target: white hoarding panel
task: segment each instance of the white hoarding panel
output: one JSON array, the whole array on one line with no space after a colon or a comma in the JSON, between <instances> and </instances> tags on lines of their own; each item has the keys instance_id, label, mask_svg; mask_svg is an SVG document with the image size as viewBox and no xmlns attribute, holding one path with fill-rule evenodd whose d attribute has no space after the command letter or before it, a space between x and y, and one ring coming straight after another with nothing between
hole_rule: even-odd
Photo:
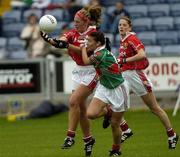
<instances>
[{"instance_id":1,"label":"white hoarding panel","mask_svg":"<svg viewBox=\"0 0 180 157\"><path fill-rule=\"evenodd\" d=\"M156 91L175 91L180 83L180 57L155 57L153 58L149 58L150 65L149 66L145 71L148 77L151 81L153 84L155 92ZM74 70L75 65L74 61L70 60L63 62L63 70L64 92L67 93L71 93L72 89L72 82L71 78L72 74L71 75L73 68Z\"/></svg>"},{"instance_id":2,"label":"white hoarding panel","mask_svg":"<svg viewBox=\"0 0 180 157\"><path fill-rule=\"evenodd\" d=\"M71 93L72 91L72 78L71 80L72 76L72 72L75 66L76 65L74 61L70 60L66 60L68 61L64 61L63 64L63 74L64 78L63 76L64 88L64 93Z\"/></svg>"},{"instance_id":3,"label":"white hoarding panel","mask_svg":"<svg viewBox=\"0 0 180 157\"><path fill-rule=\"evenodd\" d=\"M158 91L163 90L169 91L176 90L180 81L180 57L158 57L156 58L149 58L150 65L149 66L146 70L146 73L151 80L154 86L154 90Z\"/></svg>"}]
</instances>

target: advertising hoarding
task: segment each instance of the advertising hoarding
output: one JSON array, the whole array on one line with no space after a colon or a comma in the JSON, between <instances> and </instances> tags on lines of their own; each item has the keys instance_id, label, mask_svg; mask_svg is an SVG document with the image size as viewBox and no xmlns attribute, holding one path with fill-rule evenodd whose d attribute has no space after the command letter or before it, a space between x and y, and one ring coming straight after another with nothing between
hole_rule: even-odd
<instances>
[{"instance_id":1,"label":"advertising hoarding","mask_svg":"<svg viewBox=\"0 0 180 157\"><path fill-rule=\"evenodd\" d=\"M41 63L39 62L4 62L0 63L0 94L18 94L37 93L41 93L42 91L42 74Z\"/></svg>"}]
</instances>

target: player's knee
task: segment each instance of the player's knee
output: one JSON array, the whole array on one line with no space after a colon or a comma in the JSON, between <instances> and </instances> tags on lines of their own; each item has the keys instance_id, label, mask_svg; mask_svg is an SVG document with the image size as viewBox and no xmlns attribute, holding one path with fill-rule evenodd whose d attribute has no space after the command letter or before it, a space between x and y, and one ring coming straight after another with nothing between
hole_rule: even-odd
<instances>
[{"instance_id":1,"label":"player's knee","mask_svg":"<svg viewBox=\"0 0 180 157\"><path fill-rule=\"evenodd\" d=\"M155 111L158 110L158 109L157 105L151 104L149 105L148 106L151 111Z\"/></svg>"},{"instance_id":2,"label":"player's knee","mask_svg":"<svg viewBox=\"0 0 180 157\"><path fill-rule=\"evenodd\" d=\"M152 113L156 115L159 115L162 111L162 109L158 106L154 106L150 108Z\"/></svg>"},{"instance_id":3,"label":"player's knee","mask_svg":"<svg viewBox=\"0 0 180 157\"><path fill-rule=\"evenodd\" d=\"M72 108L79 108L79 105L77 101L70 100L69 103L69 107Z\"/></svg>"},{"instance_id":4,"label":"player's knee","mask_svg":"<svg viewBox=\"0 0 180 157\"><path fill-rule=\"evenodd\" d=\"M98 116L96 114L90 111L87 111L87 117L90 119L94 119Z\"/></svg>"}]
</instances>

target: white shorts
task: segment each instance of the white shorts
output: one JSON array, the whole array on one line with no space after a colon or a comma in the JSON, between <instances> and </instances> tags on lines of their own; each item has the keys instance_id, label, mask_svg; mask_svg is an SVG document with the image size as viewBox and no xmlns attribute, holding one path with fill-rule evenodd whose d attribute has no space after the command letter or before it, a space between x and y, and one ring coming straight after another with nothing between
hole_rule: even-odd
<instances>
[{"instance_id":1,"label":"white shorts","mask_svg":"<svg viewBox=\"0 0 180 157\"><path fill-rule=\"evenodd\" d=\"M152 85L151 81L147 78L146 74L141 70L129 70L122 72L122 74L126 81L128 82L129 88L131 90L136 94L139 96L142 96L147 94L147 93L152 91Z\"/></svg>"},{"instance_id":2,"label":"white shorts","mask_svg":"<svg viewBox=\"0 0 180 157\"><path fill-rule=\"evenodd\" d=\"M100 84L98 84L97 89L96 89L94 97L98 98L99 99L105 103L109 105L111 105L111 109L115 112L123 112L127 110L130 106L129 90L126 81L123 82L125 83L123 83L114 89L109 89Z\"/></svg>"},{"instance_id":3,"label":"white shorts","mask_svg":"<svg viewBox=\"0 0 180 157\"><path fill-rule=\"evenodd\" d=\"M73 86L72 90L74 90L81 84L82 84L89 87L89 88L93 90L96 86L98 81L98 76L94 67L95 66L82 66L76 65L75 69L72 72L72 76Z\"/></svg>"}]
</instances>

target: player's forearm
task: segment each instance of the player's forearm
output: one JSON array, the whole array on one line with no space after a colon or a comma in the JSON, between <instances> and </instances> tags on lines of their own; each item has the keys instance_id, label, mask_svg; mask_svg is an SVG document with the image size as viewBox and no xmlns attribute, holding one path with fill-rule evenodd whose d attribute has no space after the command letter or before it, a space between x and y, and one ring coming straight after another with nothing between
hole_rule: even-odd
<instances>
[{"instance_id":1,"label":"player's forearm","mask_svg":"<svg viewBox=\"0 0 180 157\"><path fill-rule=\"evenodd\" d=\"M138 50L138 53L135 55L131 57L126 58L126 62L132 62L141 60L145 58L146 56L146 55L143 49Z\"/></svg>"},{"instance_id":2,"label":"player's forearm","mask_svg":"<svg viewBox=\"0 0 180 157\"><path fill-rule=\"evenodd\" d=\"M82 52L80 47L72 45L73 44L69 44L68 50L71 50L76 53L80 55L81 55Z\"/></svg>"},{"instance_id":3,"label":"player's forearm","mask_svg":"<svg viewBox=\"0 0 180 157\"><path fill-rule=\"evenodd\" d=\"M70 50L80 55L81 55L82 52L80 47L70 44L69 45L68 50ZM58 39L63 40L67 42L67 38L64 36L63 36Z\"/></svg>"},{"instance_id":4,"label":"player's forearm","mask_svg":"<svg viewBox=\"0 0 180 157\"><path fill-rule=\"evenodd\" d=\"M87 54L87 51L85 47L83 47L82 50L82 59L85 65L89 65L91 63L89 58Z\"/></svg>"},{"instance_id":5,"label":"player's forearm","mask_svg":"<svg viewBox=\"0 0 180 157\"><path fill-rule=\"evenodd\" d=\"M53 46L57 43L51 38L49 38L51 39L47 42Z\"/></svg>"}]
</instances>

